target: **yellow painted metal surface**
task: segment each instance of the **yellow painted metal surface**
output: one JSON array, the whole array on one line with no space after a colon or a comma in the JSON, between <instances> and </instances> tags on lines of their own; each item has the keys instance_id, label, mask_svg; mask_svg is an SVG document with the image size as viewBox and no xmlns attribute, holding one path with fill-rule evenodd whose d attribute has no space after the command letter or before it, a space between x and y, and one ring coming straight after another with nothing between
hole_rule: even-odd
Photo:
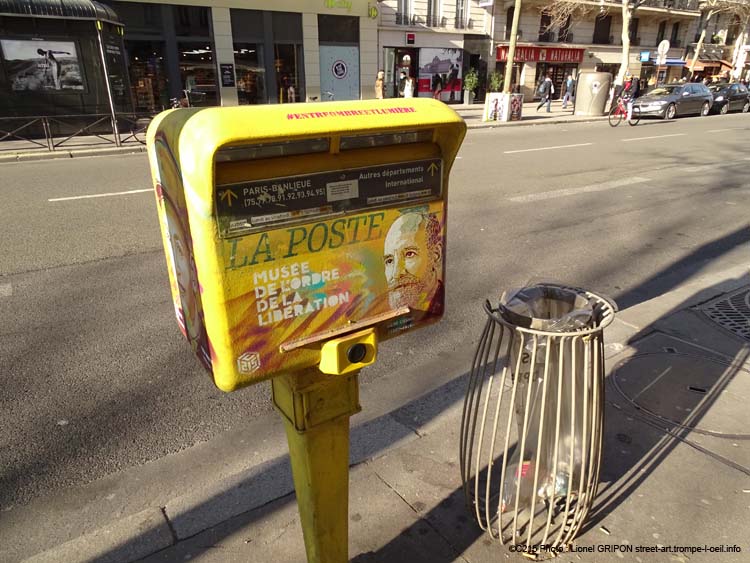
<instances>
[{"instance_id":1,"label":"yellow painted metal surface","mask_svg":"<svg viewBox=\"0 0 750 563\"><path fill-rule=\"evenodd\" d=\"M172 110L159 115L148 130L148 148L176 315L181 329L218 387L227 391L279 375L319 365L325 336L373 328L379 341L438 320L444 311L445 230L449 172L465 132L465 124L448 106L430 99L405 99L274 106Z\"/></svg>"}]
</instances>

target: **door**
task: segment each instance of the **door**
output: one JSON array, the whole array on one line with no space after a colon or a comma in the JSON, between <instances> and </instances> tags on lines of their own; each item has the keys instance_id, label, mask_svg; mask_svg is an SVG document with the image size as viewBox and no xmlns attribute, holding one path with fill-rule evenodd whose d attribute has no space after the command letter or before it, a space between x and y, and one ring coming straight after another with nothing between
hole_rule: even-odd
<instances>
[{"instance_id":1,"label":"door","mask_svg":"<svg viewBox=\"0 0 750 563\"><path fill-rule=\"evenodd\" d=\"M321 98L322 101L337 100L360 100L360 91L359 48L355 46L329 45L320 45Z\"/></svg>"}]
</instances>

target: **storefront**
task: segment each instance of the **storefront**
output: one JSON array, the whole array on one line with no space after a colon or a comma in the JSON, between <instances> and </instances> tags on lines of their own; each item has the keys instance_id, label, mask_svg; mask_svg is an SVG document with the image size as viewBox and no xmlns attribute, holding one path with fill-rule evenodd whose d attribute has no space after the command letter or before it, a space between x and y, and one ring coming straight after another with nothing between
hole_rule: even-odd
<instances>
[{"instance_id":1,"label":"storefront","mask_svg":"<svg viewBox=\"0 0 750 563\"><path fill-rule=\"evenodd\" d=\"M89 0L63 0L53 3L32 4L19 0L7 0L0 7L0 117L102 115L107 119L116 112L132 111L122 37L122 26L116 13L106 6ZM57 128L60 120L55 120L51 126Z\"/></svg>"},{"instance_id":2,"label":"storefront","mask_svg":"<svg viewBox=\"0 0 750 563\"><path fill-rule=\"evenodd\" d=\"M464 39L463 35L411 32L381 31L380 38L382 49L382 67L385 71L386 97L399 97L403 91L403 83L400 77L402 71L413 80L415 87L414 96L425 97L436 97L447 103L460 103L463 99L462 77L468 68L468 64L463 47Z\"/></svg>"},{"instance_id":3,"label":"storefront","mask_svg":"<svg viewBox=\"0 0 750 563\"><path fill-rule=\"evenodd\" d=\"M125 26L125 40L133 97L139 111L157 112L177 101L189 106L283 103L311 100L354 99L373 97L369 77L377 73L377 10L368 9L367 3L330 2L321 0L276 0L271 4L262 0L222 0L211 2L209 6L106 0L120 14Z\"/></svg>"},{"instance_id":4,"label":"storefront","mask_svg":"<svg viewBox=\"0 0 750 563\"><path fill-rule=\"evenodd\" d=\"M544 47L537 46L517 45L514 57L514 73L512 79L513 89L524 93L526 99L531 99L538 96L536 87L545 76L550 76L553 82L555 91L552 98L558 98L562 91L562 86L568 73L576 77L583 59L584 49ZM507 64L509 46L499 44L496 48L496 69L504 75Z\"/></svg>"}]
</instances>

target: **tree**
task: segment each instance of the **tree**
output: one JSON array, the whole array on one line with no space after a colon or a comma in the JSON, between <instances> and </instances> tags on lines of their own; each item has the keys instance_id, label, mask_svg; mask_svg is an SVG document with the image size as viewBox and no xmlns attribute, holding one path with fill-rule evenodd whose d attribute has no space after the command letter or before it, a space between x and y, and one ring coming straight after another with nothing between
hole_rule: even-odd
<instances>
[{"instance_id":1,"label":"tree","mask_svg":"<svg viewBox=\"0 0 750 563\"><path fill-rule=\"evenodd\" d=\"M693 76L695 65L700 55L705 38L709 22L714 17L724 13L736 16L740 24L740 31L735 48L733 56L733 64L736 64L739 57L739 52L744 46L747 35L747 27L750 20L750 0L704 0L701 3L701 8L703 12L700 25L700 34L692 60L689 68L691 77Z\"/></svg>"},{"instance_id":2,"label":"tree","mask_svg":"<svg viewBox=\"0 0 750 563\"><path fill-rule=\"evenodd\" d=\"M607 15L615 5L616 0L606 3L602 3L598 6L579 0L558 0L549 2L542 7L542 11L550 16L550 23L548 28L562 28L570 18L581 17L595 11L602 15ZM629 65L630 43L630 26L633 14L647 0L619 0L622 17L622 29L621 33L622 51L620 68L614 84L622 85Z\"/></svg>"}]
</instances>

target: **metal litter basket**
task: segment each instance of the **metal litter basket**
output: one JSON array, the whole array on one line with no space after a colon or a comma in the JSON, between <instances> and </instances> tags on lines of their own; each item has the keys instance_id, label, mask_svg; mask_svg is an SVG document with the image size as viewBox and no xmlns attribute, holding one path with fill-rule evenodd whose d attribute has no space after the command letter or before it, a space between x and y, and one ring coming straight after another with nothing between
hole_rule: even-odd
<instances>
[{"instance_id":1,"label":"metal litter basket","mask_svg":"<svg viewBox=\"0 0 750 563\"><path fill-rule=\"evenodd\" d=\"M599 479L604 402L603 385L604 370L603 329L613 321L616 308L612 301L588 291L559 284L544 283L530 286L503 297L495 308L489 301L485 304L487 320L474 358L464 405L461 430L460 459L463 485L467 501L479 524L492 538L537 558L558 553L576 537L592 506Z\"/></svg>"}]
</instances>

